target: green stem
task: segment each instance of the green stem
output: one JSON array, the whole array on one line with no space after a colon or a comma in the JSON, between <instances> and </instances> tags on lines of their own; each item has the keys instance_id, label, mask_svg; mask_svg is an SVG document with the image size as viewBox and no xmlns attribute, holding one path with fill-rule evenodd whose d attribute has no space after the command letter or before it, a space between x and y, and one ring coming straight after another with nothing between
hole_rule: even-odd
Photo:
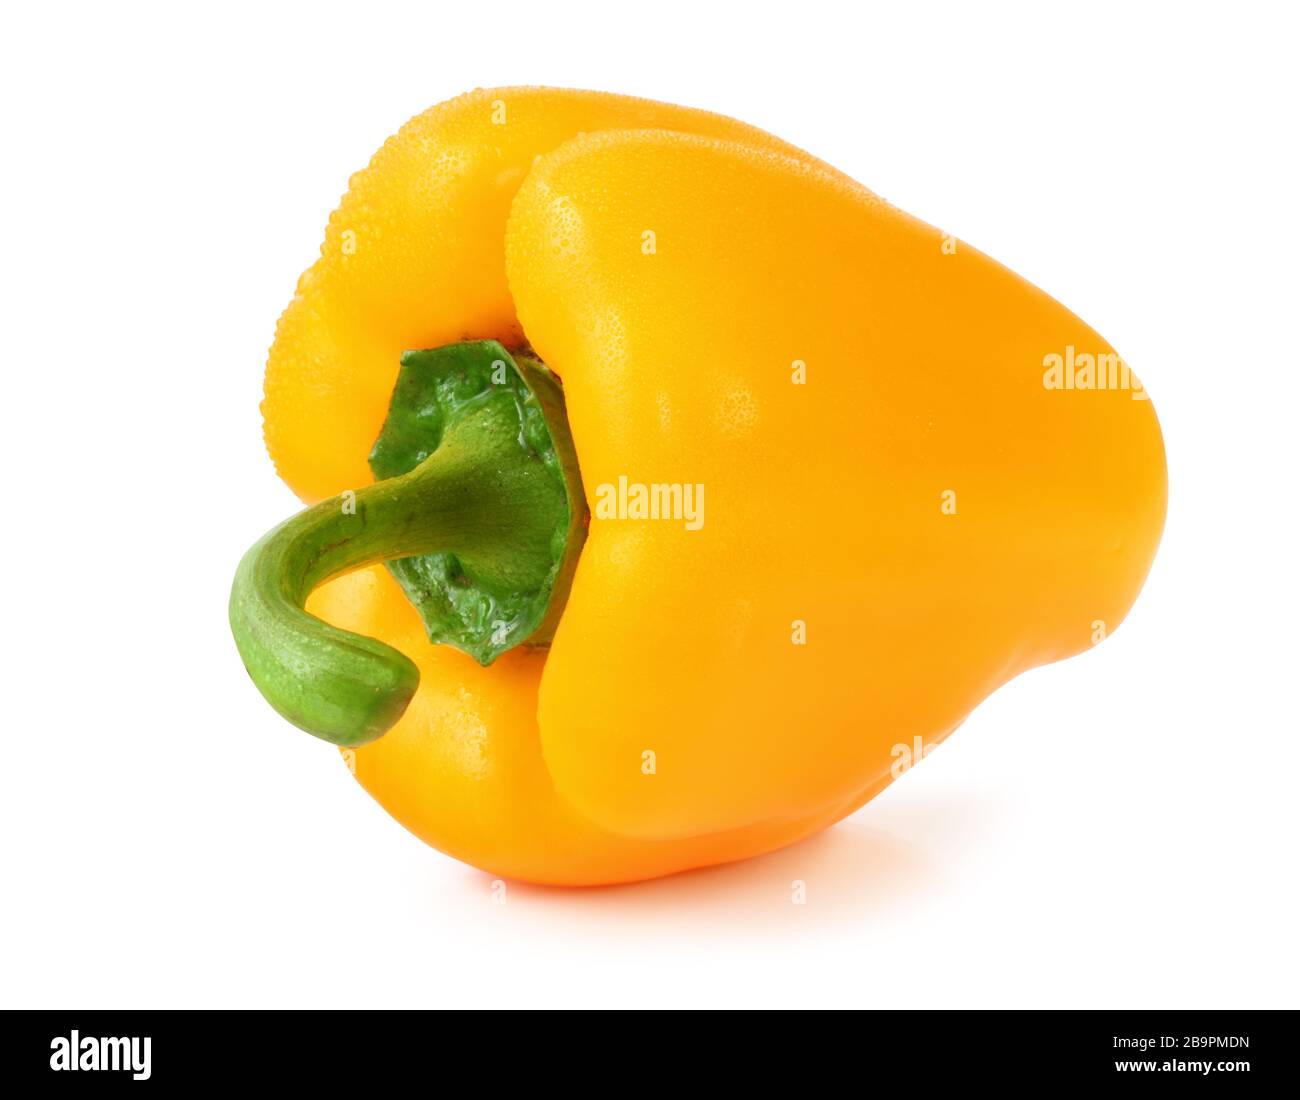
<instances>
[{"instance_id":1,"label":"green stem","mask_svg":"<svg viewBox=\"0 0 1300 1100\"><path fill-rule=\"evenodd\" d=\"M432 453L407 472L310 507L272 530L248 551L237 570L230 601L231 630L251 678L275 709L294 724L337 745L359 745L379 737L402 716L419 683L415 663L389 645L327 625L303 609L312 590L334 576L375 562L435 556L448 591L421 592L428 599L441 598L436 615L421 606L432 640L454 643L487 663L514 644L550 641L582 541L582 492L557 384L541 364L510 356L495 342L480 342L405 357L397 398L376 450L392 465L395 435L410 444L412 409L428 422L433 411ZM505 361L512 371L505 383L490 381L480 368ZM427 384L458 387L454 398L432 404Z\"/></svg>"}]
</instances>

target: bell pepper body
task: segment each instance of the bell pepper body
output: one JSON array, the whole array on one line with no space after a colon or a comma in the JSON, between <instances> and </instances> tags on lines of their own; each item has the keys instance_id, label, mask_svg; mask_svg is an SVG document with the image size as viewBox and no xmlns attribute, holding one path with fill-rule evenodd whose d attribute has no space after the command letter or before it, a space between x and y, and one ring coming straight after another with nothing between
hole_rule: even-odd
<instances>
[{"instance_id":1,"label":"bell pepper body","mask_svg":"<svg viewBox=\"0 0 1300 1100\"><path fill-rule=\"evenodd\" d=\"M485 668L456 648L429 645L419 616L382 565L332 579L307 600L310 614L399 649L419 668L419 688L395 727L345 756L361 784L403 825L438 849L499 876L566 885L630 881L754 855L792 843L853 812L953 730L988 693L1024 670L1086 650L1123 620L1149 569L1164 521L1164 447L1150 400L1101 336L1052 299L980 252L903 213L820 161L748 126L702 112L594 93L502 88L466 95L412 120L358 176L330 222L322 252L281 320L266 373L266 440L281 476L308 503L370 482L366 460L384 419L402 352L474 338L527 346L560 377L591 519L572 587L550 649L514 648Z\"/></svg>"}]
</instances>

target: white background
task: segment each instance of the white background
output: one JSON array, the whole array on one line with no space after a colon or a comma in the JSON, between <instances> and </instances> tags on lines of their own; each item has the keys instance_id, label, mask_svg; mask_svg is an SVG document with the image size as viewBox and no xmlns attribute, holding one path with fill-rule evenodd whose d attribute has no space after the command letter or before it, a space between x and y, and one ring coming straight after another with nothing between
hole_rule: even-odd
<instances>
[{"instance_id":1,"label":"white background","mask_svg":"<svg viewBox=\"0 0 1300 1100\"><path fill-rule=\"evenodd\" d=\"M1283 7L1111 4L929 7L914 5L505 4L218 5L206 17L170 7L6 5L3 19L0 446L4 446L4 750L0 784L0 1003L10 1006L749 1005L1295 1006L1298 986L1296 537L1298 284L1295 24ZM279 721L247 681L224 623L230 574L247 544L297 506L263 453L257 404L272 328L351 174L410 115L473 86L524 83L601 88L705 107L760 125L835 164L900 206L986 250L1060 299L1105 334L1142 376L1164 425L1172 483L1167 533L1148 584L1126 626L1096 651L1016 680L985 703L943 748L853 818L811 842L761 860L634 887L569 892L510 885L506 906L492 904L489 878L420 845L357 788L334 751ZM794 878L807 881L807 905L790 904Z\"/></svg>"}]
</instances>

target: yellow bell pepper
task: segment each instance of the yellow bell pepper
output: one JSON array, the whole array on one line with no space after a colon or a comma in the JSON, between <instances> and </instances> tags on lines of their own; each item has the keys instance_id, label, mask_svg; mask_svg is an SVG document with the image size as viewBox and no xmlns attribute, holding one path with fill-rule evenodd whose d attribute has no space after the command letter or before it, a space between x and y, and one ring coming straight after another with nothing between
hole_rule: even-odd
<instances>
[{"instance_id":1,"label":"yellow bell pepper","mask_svg":"<svg viewBox=\"0 0 1300 1100\"><path fill-rule=\"evenodd\" d=\"M232 593L232 625L253 678L284 715L344 748L358 781L402 824L437 849L498 875L557 885L623 882L753 855L797 841L853 812L956 727L985 696L1022 671L1087 649L1122 621L1147 575L1163 526L1167 483L1161 434L1146 391L1099 335L1054 300L973 248L908 216L817 159L743 124L703 112L599 93L509 87L463 95L412 120L356 175L278 328L266 374L265 437L279 474L311 508L250 550Z\"/></svg>"}]
</instances>

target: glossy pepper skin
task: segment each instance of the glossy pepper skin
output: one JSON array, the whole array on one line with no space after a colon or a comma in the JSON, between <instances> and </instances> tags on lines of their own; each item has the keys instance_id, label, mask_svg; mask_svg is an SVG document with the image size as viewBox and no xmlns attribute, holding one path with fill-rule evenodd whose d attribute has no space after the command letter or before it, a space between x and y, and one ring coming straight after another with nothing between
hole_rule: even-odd
<instances>
[{"instance_id":1,"label":"glossy pepper skin","mask_svg":"<svg viewBox=\"0 0 1300 1100\"><path fill-rule=\"evenodd\" d=\"M397 647L419 668L419 689L395 727L347 756L358 780L401 823L434 847L495 874L549 884L618 883L749 856L794 842L851 813L890 782L900 746L942 741L986 695L1023 670L1085 650L1124 618L1149 570L1164 521L1167 476L1153 405L1141 389L1051 389L1043 383L1046 356L1113 353L1101 337L1054 300L977 251L902 213L818 160L743 124L701 112L597 93L518 88L472 92L411 120L357 177L329 224L322 252L280 322L266 375L266 441L281 476L308 503L370 482L366 459L382 424L403 351L475 338L525 343L561 378L592 519L562 617L549 649L514 648L486 668L450 646L430 646L415 610L381 565L356 571L318 588L306 607L325 621ZM602 517L594 495L620 480L705 486L704 524Z\"/></svg>"}]
</instances>

